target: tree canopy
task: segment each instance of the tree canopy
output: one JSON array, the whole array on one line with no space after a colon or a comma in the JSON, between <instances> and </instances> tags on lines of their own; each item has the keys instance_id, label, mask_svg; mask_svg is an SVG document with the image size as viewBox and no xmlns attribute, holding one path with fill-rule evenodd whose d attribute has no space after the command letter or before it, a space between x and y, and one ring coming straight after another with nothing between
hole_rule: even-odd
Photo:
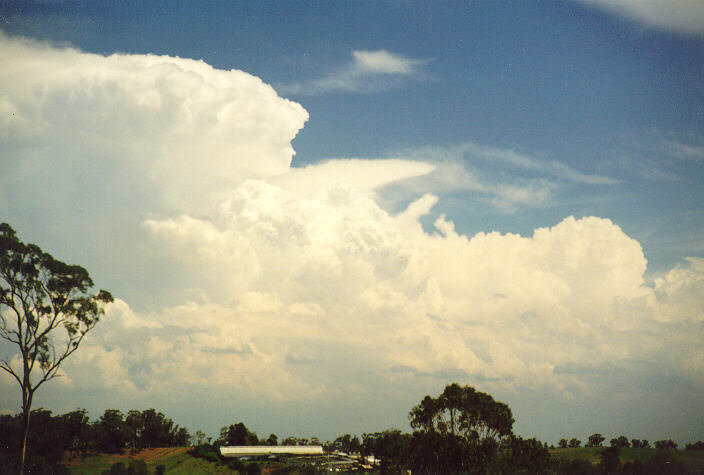
<instances>
[{"instance_id":1,"label":"tree canopy","mask_svg":"<svg viewBox=\"0 0 704 475\"><path fill-rule=\"evenodd\" d=\"M78 265L70 265L56 259L35 245L21 242L10 225L1 222L0 227L0 338L14 345L16 358L4 356L0 361L0 368L9 374L17 381L22 393L22 412L23 416L21 454L21 470L24 470L27 434L34 393L41 385L57 376L60 365L77 349L85 336L97 323L104 312L104 306L113 300L109 292L102 290L94 294L88 293L93 283L87 271Z\"/></svg>"},{"instance_id":2,"label":"tree canopy","mask_svg":"<svg viewBox=\"0 0 704 475\"><path fill-rule=\"evenodd\" d=\"M478 391L472 387L453 383L446 386L443 392L436 398L425 396L420 403L409 412L410 426L415 430L410 441L413 470L422 473L453 473L466 471L473 467L487 467L493 463L498 463L497 455L502 441L508 450L512 442L514 448L526 456L533 453L533 446L519 438L509 439L514 421L510 408L504 403L496 401L488 394Z\"/></svg>"},{"instance_id":3,"label":"tree canopy","mask_svg":"<svg viewBox=\"0 0 704 475\"><path fill-rule=\"evenodd\" d=\"M482 441L489 439L497 440L511 433L514 420L510 408L504 403L496 401L488 394L477 391L472 386L461 386L456 383L452 383L446 387L442 394L437 399L426 395L419 405L413 408L409 415L411 427L417 429L428 432L448 433L454 435L459 435L469 440Z\"/></svg>"}]
</instances>

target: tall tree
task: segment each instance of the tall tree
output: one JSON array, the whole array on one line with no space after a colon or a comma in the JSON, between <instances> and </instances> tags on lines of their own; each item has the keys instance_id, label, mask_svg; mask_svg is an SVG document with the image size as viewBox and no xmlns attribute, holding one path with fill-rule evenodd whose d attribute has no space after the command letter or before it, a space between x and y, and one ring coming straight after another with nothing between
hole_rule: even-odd
<instances>
[{"instance_id":1,"label":"tall tree","mask_svg":"<svg viewBox=\"0 0 704 475\"><path fill-rule=\"evenodd\" d=\"M472 467L487 467L496 454L501 441L511 434L514 420L510 408L504 403L495 401L491 395L477 391L472 386L461 386L454 382L446 387L442 394L436 398L425 396L421 403L409 412L410 426L415 430L412 441L415 467L418 471L443 472L465 471Z\"/></svg>"},{"instance_id":2,"label":"tall tree","mask_svg":"<svg viewBox=\"0 0 704 475\"><path fill-rule=\"evenodd\" d=\"M673 449L677 449L678 445L677 443L670 439L666 440L662 439L664 440L659 440L655 442L655 448L662 450Z\"/></svg>"},{"instance_id":3,"label":"tall tree","mask_svg":"<svg viewBox=\"0 0 704 475\"><path fill-rule=\"evenodd\" d=\"M95 424L96 431L97 447L100 451L110 453L117 453L122 451L127 444L130 438L130 431L124 419L123 413L117 409L106 409L101 417Z\"/></svg>"},{"instance_id":4,"label":"tall tree","mask_svg":"<svg viewBox=\"0 0 704 475\"><path fill-rule=\"evenodd\" d=\"M246 427L244 423L240 422L236 424L221 428L219 442L224 445L235 446L246 446L257 445L260 443L256 433L252 432ZM290 444L293 445L307 445L305 444Z\"/></svg>"},{"instance_id":5,"label":"tall tree","mask_svg":"<svg viewBox=\"0 0 704 475\"><path fill-rule=\"evenodd\" d=\"M504 403L495 401L491 395L477 391L472 386L459 386L456 382L447 386L442 394L436 399L426 396L419 405L413 408L409 415L411 427L425 431L436 431L453 435L459 435L468 439L481 441L491 439L498 440L510 434L514 420L510 408Z\"/></svg>"},{"instance_id":6,"label":"tall tree","mask_svg":"<svg viewBox=\"0 0 704 475\"><path fill-rule=\"evenodd\" d=\"M0 223L0 337L16 346L16 354L20 360L15 365L11 357L0 360L0 367L18 381L22 394L22 420L20 462L20 471L24 472L27 443L32 403L35 392L41 385L57 376L60 365L77 349L85 336L97 323L104 310L104 306L113 300L109 292L102 290L94 294L87 292L94 285L87 271L82 267L63 263L33 244L25 244L18 239L14 230L7 223Z\"/></svg>"},{"instance_id":7,"label":"tall tree","mask_svg":"<svg viewBox=\"0 0 704 475\"><path fill-rule=\"evenodd\" d=\"M628 448L630 445L630 443L626 436L621 435L617 438L614 438L610 440L610 445L613 447L624 448Z\"/></svg>"},{"instance_id":8,"label":"tall tree","mask_svg":"<svg viewBox=\"0 0 704 475\"><path fill-rule=\"evenodd\" d=\"M601 447L602 443L605 439L606 438L599 433L594 433L596 434L593 434L588 437L588 441L586 445L586 447Z\"/></svg>"}]
</instances>

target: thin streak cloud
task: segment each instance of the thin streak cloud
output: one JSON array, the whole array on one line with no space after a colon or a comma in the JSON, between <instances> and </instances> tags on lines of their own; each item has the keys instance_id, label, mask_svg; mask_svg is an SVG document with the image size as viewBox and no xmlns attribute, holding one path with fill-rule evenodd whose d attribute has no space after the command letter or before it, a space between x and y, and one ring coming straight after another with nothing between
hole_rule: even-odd
<instances>
[{"instance_id":1,"label":"thin streak cloud","mask_svg":"<svg viewBox=\"0 0 704 475\"><path fill-rule=\"evenodd\" d=\"M396 154L427 164L434 164L434 169L429 173L390 185L392 201L403 201L403 192L419 193L429 191L442 195L458 191L472 193L479 199L502 212L514 212L520 209L541 207L553 203L556 195L563 188L580 185L588 187L617 185L620 181L612 177L581 172L558 160L542 160L509 148L492 147L471 142L465 142L458 145L445 147L432 146L402 151Z\"/></svg>"},{"instance_id":2,"label":"thin streak cloud","mask_svg":"<svg viewBox=\"0 0 704 475\"><path fill-rule=\"evenodd\" d=\"M352 61L346 65L320 78L296 83L276 85L276 90L280 93L286 95L311 95L337 92L356 93L375 93L398 87L410 81L426 81L432 78L424 68L433 60L412 58L399 54L390 52L382 49L373 51L352 50Z\"/></svg>"},{"instance_id":3,"label":"thin streak cloud","mask_svg":"<svg viewBox=\"0 0 704 475\"><path fill-rule=\"evenodd\" d=\"M704 2L696 0L575 0L582 3L595 6L603 10L619 15L647 26L659 29L682 33L700 35L704 35Z\"/></svg>"}]
</instances>

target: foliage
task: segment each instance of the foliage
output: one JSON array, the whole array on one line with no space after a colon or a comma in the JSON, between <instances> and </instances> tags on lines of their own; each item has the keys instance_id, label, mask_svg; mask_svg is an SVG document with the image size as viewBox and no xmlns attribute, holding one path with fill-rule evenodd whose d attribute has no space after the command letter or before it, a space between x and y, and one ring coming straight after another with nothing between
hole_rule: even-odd
<instances>
[{"instance_id":1,"label":"foliage","mask_svg":"<svg viewBox=\"0 0 704 475\"><path fill-rule=\"evenodd\" d=\"M413 408L410 413L411 427L423 431L456 434L468 439L482 441L488 439L493 439L497 440L511 433L513 425L513 417L509 408L506 404L496 401L488 394L477 391L472 386L460 386L456 382L448 385L440 396L436 400L426 395L419 405Z\"/></svg>"},{"instance_id":2,"label":"foliage","mask_svg":"<svg viewBox=\"0 0 704 475\"><path fill-rule=\"evenodd\" d=\"M677 449L678 445L677 443L670 439L666 440L659 440L655 442L655 447L656 449L665 450L673 450Z\"/></svg>"},{"instance_id":3,"label":"foliage","mask_svg":"<svg viewBox=\"0 0 704 475\"><path fill-rule=\"evenodd\" d=\"M568 443L567 439L563 438L558 442L558 446L561 448L567 448L568 444Z\"/></svg>"},{"instance_id":4,"label":"foliage","mask_svg":"<svg viewBox=\"0 0 704 475\"><path fill-rule=\"evenodd\" d=\"M131 460L127 466L122 462L117 462L112 465L109 470L101 472L106 475L148 475L148 471L146 463L142 460Z\"/></svg>"},{"instance_id":5,"label":"foliage","mask_svg":"<svg viewBox=\"0 0 704 475\"><path fill-rule=\"evenodd\" d=\"M689 443L685 445L685 450L704 450L704 441L698 441L694 443Z\"/></svg>"},{"instance_id":6,"label":"foliage","mask_svg":"<svg viewBox=\"0 0 704 475\"><path fill-rule=\"evenodd\" d=\"M494 400L490 395L480 392L469 386L459 386L456 382L447 386L442 394L436 399L426 396L419 405L413 408L409 415L411 427L422 431L446 433L453 435L459 435L468 440L481 441L488 439L493 439L497 441L501 438L510 434L514 420L509 407L505 404Z\"/></svg>"},{"instance_id":7,"label":"foliage","mask_svg":"<svg viewBox=\"0 0 704 475\"><path fill-rule=\"evenodd\" d=\"M84 409L78 409L62 415L54 416L51 411L39 408L32 411L31 417L34 422L28 434L28 448L26 456L26 468L33 473L43 473L42 470L61 471L60 461L67 451L84 456L91 452L118 453L128 448L154 446L149 443L149 430L143 430L143 425L137 427L137 432L131 432L120 410L109 409L95 422L90 421ZM20 471L19 451L21 440L22 415L0 415L0 474ZM164 447L185 446L183 433L188 431L175 425L161 414L151 409L143 412L159 416L154 418L170 428L169 438L158 440L159 446ZM138 438L134 440L134 434L139 434ZM137 411L129 411L133 413L143 414ZM148 416L140 420L150 420Z\"/></svg>"},{"instance_id":8,"label":"foliage","mask_svg":"<svg viewBox=\"0 0 704 475\"><path fill-rule=\"evenodd\" d=\"M21 369L11 363L12 358L5 357L0 362L0 368L14 378L20 387L22 395L22 420L19 452L20 458L20 471L24 471L32 403L35 392L46 382L58 376L61 364L76 351L86 334L96 325L103 314L105 305L114 300L108 291L101 290L94 295L87 292L94 284L85 268L57 260L34 244L25 244L18 239L14 230L6 223L0 223L0 337L16 347L16 354L21 358Z\"/></svg>"},{"instance_id":9,"label":"foliage","mask_svg":"<svg viewBox=\"0 0 704 475\"><path fill-rule=\"evenodd\" d=\"M31 430L28 435L28 449L26 453L25 470L34 473L42 473L49 470L59 473L62 469L60 463L65 450L69 449L73 441L70 436L70 426L67 426L65 416L57 417L52 416L51 411L40 408L33 410L31 416L35 423L34 426L41 429ZM21 463L19 459L21 439L22 414L0 416L0 473L20 472Z\"/></svg>"},{"instance_id":10,"label":"foliage","mask_svg":"<svg viewBox=\"0 0 704 475\"><path fill-rule=\"evenodd\" d=\"M572 438L569 442L569 447L572 448L576 448L580 447L581 443L581 441L575 438Z\"/></svg>"},{"instance_id":11,"label":"foliage","mask_svg":"<svg viewBox=\"0 0 704 475\"><path fill-rule=\"evenodd\" d=\"M530 439L524 439L518 436L512 435L502 444L497 467L501 473L541 473L547 470L550 466L551 459L548 451L541 442L534 438Z\"/></svg>"},{"instance_id":12,"label":"foliage","mask_svg":"<svg viewBox=\"0 0 704 475\"><path fill-rule=\"evenodd\" d=\"M658 450L651 448L630 448L619 449L618 457L620 464L618 473L637 474L685 473L704 473L704 453L692 451ZM551 462L550 471L559 474L601 474L606 472L602 463L604 448L581 448L571 449L555 449ZM613 463L612 469L617 466Z\"/></svg>"},{"instance_id":13,"label":"foliage","mask_svg":"<svg viewBox=\"0 0 704 475\"><path fill-rule=\"evenodd\" d=\"M648 440L646 439L641 439L640 444L640 448L649 448L650 446L650 444Z\"/></svg>"},{"instance_id":14,"label":"foliage","mask_svg":"<svg viewBox=\"0 0 704 475\"><path fill-rule=\"evenodd\" d=\"M202 444L194 447L187 452L194 457L200 458L214 463L218 463L222 462L222 458L218 449L215 445L206 444Z\"/></svg>"},{"instance_id":15,"label":"foliage","mask_svg":"<svg viewBox=\"0 0 704 475\"><path fill-rule=\"evenodd\" d=\"M96 426L97 449L101 451L111 453L121 451L126 448L133 448L137 449L159 447L187 446L191 438L186 428L181 428L163 414L152 408L142 411L130 410L125 418L119 410L111 409L106 410Z\"/></svg>"},{"instance_id":16,"label":"foliage","mask_svg":"<svg viewBox=\"0 0 704 475\"><path fill-rule=\"evenodd\" d=\"M174 424L173 421L154 409L148 409L143 411L131 410L126 417L117 409L107 409L94 428L95 429L96 447L99 451L110 453L120 452L126 448L140 449L144 448L178 446L187 446L190 442L190 435L186 429Z\"/></svg>"},{"instance_id":17,"label":"foliage","mask_svg":"<svg viewBox=\"0 0 704 475\"><path fill-rule=\"evenodd\" d=\"M495 401L491 395L480 392L469 386L462 386L452 382L436 399L426 395L421 403L409 412L410 426L415 429L411 441L411 453L413 470L423 473L467 471L471 468L488 467L495 459L502 440L510 435L514 420L510 408L504 403Z\"/></svg>"},{"instance_id":18,"label":"foliage","mask_svg":"<svg viewBox=\"0 0 704 475\"><path fill-rule=\"evenodd\" d=\"M192 443L196 444L194 445L210 444L211 440L211 438L206 436L206 434L201 430L197 430L192 438Z\"/></svg>"},{"instance_id":19,"label":"foliage","mask_svg":"<svg viewBox=\"0 0 704 475\"><path fill-rule=\"evenodd\" d=\"M219 440L215 441L217 445L237 446L248 446L259 445L261 444L256 434L248 430L244 423L240 422L235 424L221 428Z\"/></svg>"},{"instance_id":20,"label":"foliage","mask_svg":"<svg viewBox=\"0 0 704 475\"><path fill-rule=\"evenodd\" d=\"M281 441L281 445L305 446L310 445L320 445L319 440L315 437L311 439L303 438L298 438L293 436L289 436Z\"/></svg>"},{"instance_id":21,"label":"foliage","mask_svg":"<svg viewBox=\"0 0 704 475\"><path fill-rule=\"evenodd\" d=\"M630 447L630 443L627 437L626 437L622 435L618 437L611 439L610 442L611 447L624 448Z\"/></svg>"},{"instance_id":22,"label":"foliage","mask_svg":"<svg viewBox=\"0 0 704 475\"><path fill-rule=\"evenodd\" d=\"M362 444L357 436L353 436L349 434L345 434L338 437L331 443L325 445L324 448L330 452L334 451L338 451L350 454L360 452Z\"/></svg>"},{"instance_id":23,"label":"foliage","mask_svg":"<svg viewBox=\"0 0 704 475\"><path fill-rule=\"evenodd\" d=\"M255 462L245 462L238 459L227 461L228 467L236 471L240 474L253 475L257 475L261 474L261 466Z\"/></svg>"},{"instance_id":24,"label":"foliage","mask_svg":"<svg viewBox=\"0 0 704 475\"><path fill-rule=\"evenodd\" d=\"M552 471L558 474L581 475L590 475L594 472L593 465L588 461L580 458L570 459L565 459L554 457L550 461L551 471Z\"/></svg>"},{"instance_id":25,"label":"foliage","mask_svg":"<svg viewBox=\"0 0 704 475\"><path fill-rule=\"evenodd\" d=\"M603 442L605 439L605 437L598 433L596 433L589 436L588 441L586 445L586 447L601 447Z\"/></svg>"},{"instance_id":26,"label":"foliage","mask_svg":"<svg viewBox=\"0 0 704 475\"><path fill-rule=\"evenodd\" d=\"M368 434L363 434L361 444L359 448L364 456L372 455L381 460L382 466L382 470L397 469L404 467L408 463L410 452L410 443L411 439L408 434L404 434L399 430L394 429ZM356 445L353 441L356 437L347 441L348 447Z\"/></svg>"},{"instance_id":27,"label":"foliage","mask_svg":"<svg viewBox=\"0 0 704 475\"><path fill-rule=\"evenodd\" d=\"M634 448L648 448L649 446L649 441L646 439L632 439L631 442L631 446Z\"/></svg>"},{"instance_id":28,"label":"foliage","mask_svg":"<svg viewBox=\"0 0 704 475\"><path fill-rule=\"evenodd\" d=\"M97 449L102 452L115 453L123 451L127 446L130 439L130 435L126 424L122 412L116 409L107 409L95 425L95 434Z\"/></svg>"},{"instance_id":29,"label":"foliage","mask_svg":"<svg viewBox=\"0 0 704 475\"><path fill-rule=\"evenodd\" d=\"M411 445L411 464L413 472L426 473L453 473L465 470L475 462L482 460L480 448L471 445L464 439L456 435L431 431L417 431L412 434ZM488 466L488 461L484 462L483 466Z\"/></svg>"},{"instance_id":30,"label":"foliage","mask_svg":"<svg viewBox=\"0 0 704 475\"><path fill-rule=\"evenodd\" d=\"M237 459L226 459L220 454L219 447L223 445L245 445L247 444L230 444L226 438L223 441L223 437L227 437L228 433L234 437L242 437L243 432L242 428L247 431L245 437L251 437L247 440L252 441L251 436L255 434L248 431L242 422L221 429L221 438L217 440L214 444L203 444L195 446L188 451L189 455L220 465L225 465L241 474L257 474L261 473L261 469L260 465L254 462L247 462ZM234 438L233 441L237 442L239 439ZM247 445L257 445L256 443Z\"/></svg>"},{"instance_id":31,"label":"foliage","mask_svg":"<svg viewBox=\"0 0 704 475\"><path fill-rule=\"evenodd\" d=\"M662 474L681 474L686 472L684 464L673 456L671 452L667 451L660 451L645 463L643 473Z\"/></svg>"},{"instance_id":32,"label":"foliage","mask_svg":"<svg viewBox=\"0 0 704 475\"><path fill-rule=\"evenodd\" d=\"M620 471L621 465L619 457L620 449L617 445L612 445L601 452L600 453L600 457L601 459L599 465L601 469L606 473L615 473Z\"/></svg>"}]
</instances>

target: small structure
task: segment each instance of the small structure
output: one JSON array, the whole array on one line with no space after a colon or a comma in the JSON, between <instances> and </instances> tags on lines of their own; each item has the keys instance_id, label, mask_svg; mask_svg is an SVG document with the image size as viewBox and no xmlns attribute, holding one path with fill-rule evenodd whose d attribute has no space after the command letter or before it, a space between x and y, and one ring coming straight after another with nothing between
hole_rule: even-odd
<instances>
[{"instance_id":1,"label":"small structure","mask_svg":"<svg viewBox=\"0 0 704 475\"><path fill-rule=\"evenodd\" d=\"M323 455L323 447L318 445L313 446L226 446L220 447L220 452L223 457L231 458L280 455L309 456L318 456Z\"/></svg>"}]
</instances>

